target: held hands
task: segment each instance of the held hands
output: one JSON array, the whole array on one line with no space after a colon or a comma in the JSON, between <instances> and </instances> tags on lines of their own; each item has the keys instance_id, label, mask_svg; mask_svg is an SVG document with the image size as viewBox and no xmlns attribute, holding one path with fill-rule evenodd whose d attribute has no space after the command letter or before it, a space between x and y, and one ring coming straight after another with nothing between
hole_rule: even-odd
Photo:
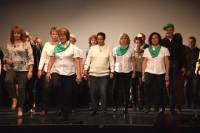
<instances>
[{"instance_id":1,"label":"held hands","mask_svg":"<svg viewBox=\"0 0 200 133\"><path fill-rule=\"evenodd\" d=\"M111 71L110 75L110 79L114 79L114 75Z\"/></svg>"},{"instance_id":2,"label":"held hands","mask_svg":"<svg viewBox=\"0 0 200 133\"><path fill-rule=\"evenodd\" d=\"M82 78L79 73L76 77L76 80L77 84L80 84L82 80Z\"/></svg>"},{"instance_id":3,"label":"held hands","mask_svg":"<svg viewBox=\"0 0 200 133\"><path fill-rule=\"evenodd\" d=\"M87 80L88 78L88 71L86 70L84 70L83 75L84 79Z\"/></svg>"}]
</instances>

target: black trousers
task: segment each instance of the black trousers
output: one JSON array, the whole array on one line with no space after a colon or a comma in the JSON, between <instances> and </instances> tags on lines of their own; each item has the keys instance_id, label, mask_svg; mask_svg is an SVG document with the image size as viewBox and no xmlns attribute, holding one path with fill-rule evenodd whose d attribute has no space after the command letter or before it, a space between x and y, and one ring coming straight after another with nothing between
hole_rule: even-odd
<instances>
[{"instance_id":1,"label":"black trousers","mask_svg":"<svg viewBox=\"0 0 200 133\"><path fill-rule=\"evenodd\" d=\"M41 79L38 81L40 81L40 85L39 87L41 91L41 106L42 110L43 110L47 111L49 107L50 102L50 98L56 98L54 97L50 97L54 90L53 87L52 79L48 80L46 78L46 72L43 72Z\"/></svg>"},{"instance_id":2,"label":"black trousers","mask_svg":"<svg viewBox=\"0 0 200 133\"><path fill-rule=\"evenodd\" d=\"M136 72L135 76L132 80L132 91L133 99L135 107L143 108L144 104L144 86L142 80L142 73L140 72Z\"/></svg>"},{"instance_id":3,"label":"black trousers","mask_svg":"<svg viewBox=\"0 0 200 133\"><path fill-rule=\"evenodd\" d=\"M24 107L25 97L25 92L27 80L27 71L20 71L8 70L6 74L5 81L5 86L8 91L9 95L9 98L17 98L18 102L18 107ZM16 82L18 85L18 92L16 89Z\"/></svg>"},{"instance_id":4,"label":"black trousers","mask_svg":"<svg viewBox=\"0 0 200 133\"><path fill-rule=\"evenodd\" d=\"M0 76L0 107L3 106L8 105L8 101L7 103L8 99L8 94L5 88L5 80L6 72L3 70L2 69Z\"/></svg>"},{"instance_id":5,"label":"black trousers","mask_svg":"<svg viewBox=\"0 0 200 133\"><path fill-rule=\"evenodd\" d=\"M128 107L130 92L130 88L131 76L132 72L128 73L120 73L114 72L114 79L113 94L113 102L115 107L118 107L121 99L122 103L122 107L123 106L127 108Z\"/></svg>"},{"instance_id":6,"label":"black trousers","mask_svg":"<svg viewBox=\"0 0 200 133\"><path fill-rule=\"evenodd\" d=\"M167 102L166 103L167 99L167 94L165 82L165 74L158 75L149 73L145 73L144 90L145 100L146 108L150 108L151 106L155 106L153 107L158 108L160 106L164 108Z\"/></svg>"},{"instance_id":7,"label":"black trousers","mask_svg":"<svg viewBox=\"0 0 200 133\"><path fill-rule=\"evenodd\" d=\"M43 88L43 84L41 83L44 83L40 81L42 81L42 77L41 79L38 79L37 75L37 71L35 71L34 70L32 79L27 81L26 92L26 100L25 105L27 109L28 109L32 108L34 103L35 103L36 107L40 107L42 105L40 105L42 100L42 96L43 98L42 93L43 89L41 88Z\"/></svg>"},{"instance_id":8,"label":"black trousers","mask_svg":"<svg viewBox=\"0 0 200 133\"><path fill-rule=\"evenodd\" d=\"M73 105L73 89L76 83L76 76L75 74L70 76L66 76L57 74L58 73L53 73L52 75L52 79L53 89L55 89L56 97L56 102L57 106L63 113L67 113L71 112Z\"/></svg>"}]
</instances>

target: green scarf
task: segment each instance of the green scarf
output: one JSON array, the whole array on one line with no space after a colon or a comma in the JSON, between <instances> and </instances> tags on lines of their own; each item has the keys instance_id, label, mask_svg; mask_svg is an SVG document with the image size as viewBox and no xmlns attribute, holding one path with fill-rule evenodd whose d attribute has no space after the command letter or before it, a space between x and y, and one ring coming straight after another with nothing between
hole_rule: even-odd
<instances>
[{"instance_id":1,"label":"green scarf","mask_svg":"<svg viewBox=\"0 0 200 133\"><path fill-rule=\"evenodd\" d=\"M67 49L69 49L67 48L71 45L70 44L69 42L66 47L65 49L61 44L57 44L54 49L55 54L56 53L59 53L65 51Z\"/></svg>"},{"instance_id":2,"label":"green scarf","mask_svg":"<svg viewBox=\"0 0 200 133\"><path fill-rule=\"evenodd\" d=\"M155 50L154 51L152 46L151 44L148 48L149 51L152 57L153 58L157 57L160 51L161 46L159 44Z\"/></svg>"},{"instance_id":3,"label":"green scarf","mask_svg":"<svg viewBox=\"0 0 200 133\"><path fill-rule=\"evenodd\" d=\"M117 56L122 56L128 51L129 47L129 44L127 48L123 48L120 46L117 47L116 52Z\"/></svg>"}]
</instances>

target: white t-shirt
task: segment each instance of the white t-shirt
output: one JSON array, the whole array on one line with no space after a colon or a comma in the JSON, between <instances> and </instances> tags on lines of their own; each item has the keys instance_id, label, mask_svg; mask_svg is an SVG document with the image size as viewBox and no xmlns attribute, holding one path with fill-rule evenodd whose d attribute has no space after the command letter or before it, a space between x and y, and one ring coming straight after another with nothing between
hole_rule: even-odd
<instances>
[{"instance_id":1,"label":"white t-shirt","mask_svg":"<svg viewBox=\"0 0 200 133\"><path fill-rule=\"evenodd\" d=\"M120 56L117 55L116 51L118 47L119 46L117 46L113 48L113 55L115 59L115 71L121 73L128 73L132 71L132 58L134 55L134 51L133 47L129 46L129 47L127 51L124 55Z\"/></svg>"},{"instance_id":2,"label":"white t-shirt","mask_svg":"<svg viewBox=\"0 0 200 133\"><path fill-rule=\"evenodd\" d=\"M81 56L79 54L76 47L72 44L70 44L70 45L66 50L59 53L55 53L54 50L52 50L50 55L53 56L55 56L55 61L52 67L52 73L57 73L61 75L69 76L74 74L76 73L74 61L74 58L77 58ZM65 44L69 44L68 42Z\"/></svg>"},{"instance_id":3,"label":"white t-shirt","mask_svg":"<svg viewBox=\"0 0 200 133\"><path fill-rule=\"evenodd\" d=\"M148 59L147 62L147 66L145 70L145 72L147 72L153 74L162 74L166 73L166 70L164 62L164 57L166 56L170 56L168 49L162 46L161 46L159 54L157 57L153 58L152 57L150 53L148 48L147 47L144 51L143 57L146 57Z\"/></svg>"},{"instance_id":4,"label":"white t-shirt","mask_svg":"<svg viewBox=\"0 0 200 133\"><path fill-rule=\"evenodd\" d=\"M50 55L52 50L53 52L55 45L50 44L50 42L46 42L44 46L42 51L40 60L38 69L41 70L43 69L46 73L47 71L48 63L50 59Z\"/></svg>"},{"instance_id":5,"label":"white t-shirt","mask_svg":"<svg viewBox=\"0 0 200 133\"><path fill-rule=\"evenodd\" d=\"M78 52L79 56L79 57L83 59L84 57L83 50L78 47L75 45L74 45Z\"/></svg>"}]
</instances>

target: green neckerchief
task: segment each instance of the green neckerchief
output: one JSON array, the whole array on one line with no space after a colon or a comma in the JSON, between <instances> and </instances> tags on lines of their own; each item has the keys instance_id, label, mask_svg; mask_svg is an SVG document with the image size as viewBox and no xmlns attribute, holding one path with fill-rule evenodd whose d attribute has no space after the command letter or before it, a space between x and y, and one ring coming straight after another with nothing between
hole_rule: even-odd
<instances>
[{"instance_id":1,"label":"green neckerchief","mask_svg":"<svg viewBox=\"0 0 200 133\"><path fill-rule=\"evenodd\" d=\"M149 51L152 57L153 58L157 57L160 51L161 46L159 44L155 50L154 51L152 46L151 44L148 48Z\"/></svg>"},{"instance_id":2,"label":"green neckerchief","mask_svg":"<svg viewBox=\"0 0 200 133\"><path fill-rule=\"evenodd\" d=\"M118 56L122 56L128 51L129 47L129 44L128 47L124 48L119 45L116 50L117 57Z\"/></svg>"},{"instance_id":3,"label":"green neckerchief","mask_svg":"<svg viewBox=\"0 0 200 133\"><path fill-rule=\"evenodd\" d=\"M55 49L54 47L54 52L57 53L59 53L65 51L67 48L68 50L69 45L70 47L70 42L69 42L66 47L65 49L60 43L56 44Z\"/></svg>"}]
</instances>

